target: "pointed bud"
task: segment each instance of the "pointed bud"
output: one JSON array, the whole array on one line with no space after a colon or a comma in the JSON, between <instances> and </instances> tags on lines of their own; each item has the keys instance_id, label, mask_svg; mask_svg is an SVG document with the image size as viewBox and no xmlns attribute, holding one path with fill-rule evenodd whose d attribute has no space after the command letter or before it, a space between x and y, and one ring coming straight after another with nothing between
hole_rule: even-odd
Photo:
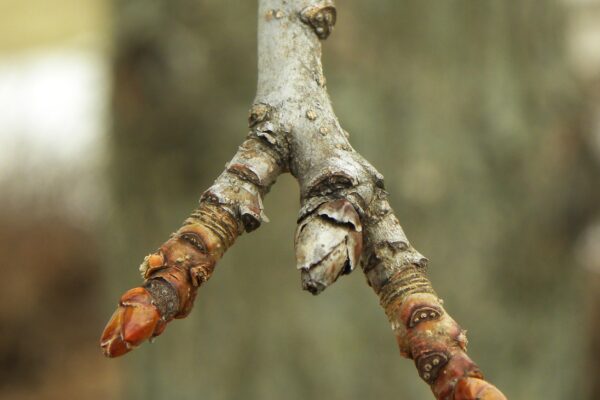
<instances>
[{"instance_id":1,"label":"pointed bud","mask_svg":"<svg viewBox=\"0 0 600 400\"><path fill-rule=\"evenodd\" d=\"M105 355L109 357L115 357L123 355L139 345L144 341L158 335L162 330L161 317L157 309L152 303L150 294L143 288L139 287L130 290L122 296L119 306L110 319L102 335L100 343Z\"/></svg>"},{"instance_id":2,"label":"pointed bud","mask_svg":"<svg viewBox=\"0 0 600 400\"><path fill-rule=\"evenodd\" d=\"M318 294L334 282L342 274L350 273L358 263L362 248L362 228L358 214L352 204L346 200L341 199L324 203L300 222L297 228L295 241L297 268L301 270L303 288L314 294Z\"/></svg>"}]
</instances>

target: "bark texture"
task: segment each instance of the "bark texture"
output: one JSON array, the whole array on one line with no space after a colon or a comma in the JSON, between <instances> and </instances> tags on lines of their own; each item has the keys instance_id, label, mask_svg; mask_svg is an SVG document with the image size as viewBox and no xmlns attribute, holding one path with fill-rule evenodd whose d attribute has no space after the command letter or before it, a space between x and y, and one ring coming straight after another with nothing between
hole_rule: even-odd
<instances>
[{"instance_id":1,"label":"bark texture","mask_svg":"<svg viewBox=\"0 0 600 400\"><path fill-rule=\"evenodd\" d=\"M426 275L427 259L411 246L389 203L382 175L352 147L331 106L321 63L321 41L330 35L338 17L332 1L298 0L260 0L259 7L258 83L256 97L249 113L249 134L223 172L201 198L199 206L176 233L154 253L147 256L140 268L145 284L126 293L103 335L101 344L107 356L120 356L146 340L162 333L167 323L176 318L183 318L190 312L199 287L211 277L217 262L240 234L254 230L266 220L262 199L280 174L289 171L297 180L300 187L301 201L296 238L296 254L304 288L317 295L342 275L361 265L369 284L378 296L396 335L401 354L414 361L420 377L429 384L437 399L505 399L496 388L485 381L479 367L466 356L466 334L443 308Z\"/></svg>"}]
</instances>

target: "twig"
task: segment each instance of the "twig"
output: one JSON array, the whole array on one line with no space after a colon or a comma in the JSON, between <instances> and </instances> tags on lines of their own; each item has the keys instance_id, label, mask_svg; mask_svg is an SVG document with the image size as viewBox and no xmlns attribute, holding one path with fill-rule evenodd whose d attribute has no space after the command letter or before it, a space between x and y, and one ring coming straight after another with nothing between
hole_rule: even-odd
<instances>
[{"instance_id":1,"label":"twig","mask_svg":"<svg viewBox=\"0 0 600 400\"><path fill-rule=\"evenodd\" d=\"M389 204L382 175L353 149L331 106L321 65L321 41L330 36L337 18L334 1L298 0L259 0L258 53L259 57L257 94L249 115L250 133L222 174L202 196L198 207L175 234L154 253L146 257L140 268L146 284L126 293L103 334L101 344L106 355L112 357L122 355L151 337L158 336L172 319L185 317L191 309L198 287L211 276L217 261L241 233L253 231L265 220L262 199L279 174L289 171L299 182L301 193L301 205L295 242L298 267L301 271L303 288L317 294L360 264L370 285L378 295L397 337L402 355L414 360L420 377L428 383L437 399L505 399L496 388L485 381L478 367L466 356L466 334L444 309L426 276L427 259L411 246Z\"/></svg>"}]
</instances>

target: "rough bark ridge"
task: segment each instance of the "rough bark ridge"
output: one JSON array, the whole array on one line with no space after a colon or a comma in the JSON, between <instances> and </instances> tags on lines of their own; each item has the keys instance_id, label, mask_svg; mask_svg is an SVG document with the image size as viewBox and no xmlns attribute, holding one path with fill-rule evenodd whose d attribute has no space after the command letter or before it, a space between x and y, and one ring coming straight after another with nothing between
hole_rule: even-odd
<instances>
[{"instance_id":1,"label":"rough bark ridge","mask_svg":"<svg viewBox=\"0 0 600 400\"><path fill-rule=\"evenodd\" d=\"M101 341L105 354L112 357L124 354L145 341L160 334L171 320L184 317L190 312L198 287L210 278L217 262L240 234L254 230L265 220L262 199L280 173L289 172L298 180L301 192L301 205L295 243L298 267L301 271L302 287L316 295L343 275L361 265L369 284L378 295L396 335L402 356L414 360L420 377L428 383L437 399L505 399L498 389L486 382L477 366L466 355L466 334L444 309L426 276L427 260L411 246L389 204L382 175L352 148L332 109L321 64L321 41L329 37L337 18L333 1L299 0L259 0L259 70L257 93L249 117L250 133L224 171L201 197L199 206L176 233L154 253L147 256L139 268L146 283L123 294L118 308L105 329Z\"/></svg>"}]
</instances>

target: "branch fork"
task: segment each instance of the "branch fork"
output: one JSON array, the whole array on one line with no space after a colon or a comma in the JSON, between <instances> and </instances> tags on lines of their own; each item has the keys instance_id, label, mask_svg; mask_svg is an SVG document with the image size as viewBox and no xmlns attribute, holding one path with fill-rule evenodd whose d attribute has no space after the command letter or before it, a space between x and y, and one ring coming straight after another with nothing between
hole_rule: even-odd
<instances>
[{"instance_id":1,"label":"branch fork","mask_svg":"<svg viewBox=\"0 0 600 400\"><path fill-rule=\"evenodd\" d=\"M479 367L466 356L467 334L446 312L426 276L427 259L411 246L389 203L382 175L352 147L333 110L326 90L321 61L321 41L330 35L337 18L334 1L296 0L259 0L259 70L257 93L248 117L249 134L223 172L202 196L198 207L175 234L155 252L145 258L140 268L145 283L123 295L101 338L101 345L107 357L119 356L163 332L168 322L189 315L198 289L212 276L217 262L240 234L253 231L266 221L262 200L281 173L289 172L299 181L301 196L301 206L295 238L296 258L303 288L316 295L360 265L370 285L378 296L396 335L401 355L414 361L419 375L431 388L436 398L445 400L506 399L500 391L485 381Z\"/></svg>"}]
</instances>

